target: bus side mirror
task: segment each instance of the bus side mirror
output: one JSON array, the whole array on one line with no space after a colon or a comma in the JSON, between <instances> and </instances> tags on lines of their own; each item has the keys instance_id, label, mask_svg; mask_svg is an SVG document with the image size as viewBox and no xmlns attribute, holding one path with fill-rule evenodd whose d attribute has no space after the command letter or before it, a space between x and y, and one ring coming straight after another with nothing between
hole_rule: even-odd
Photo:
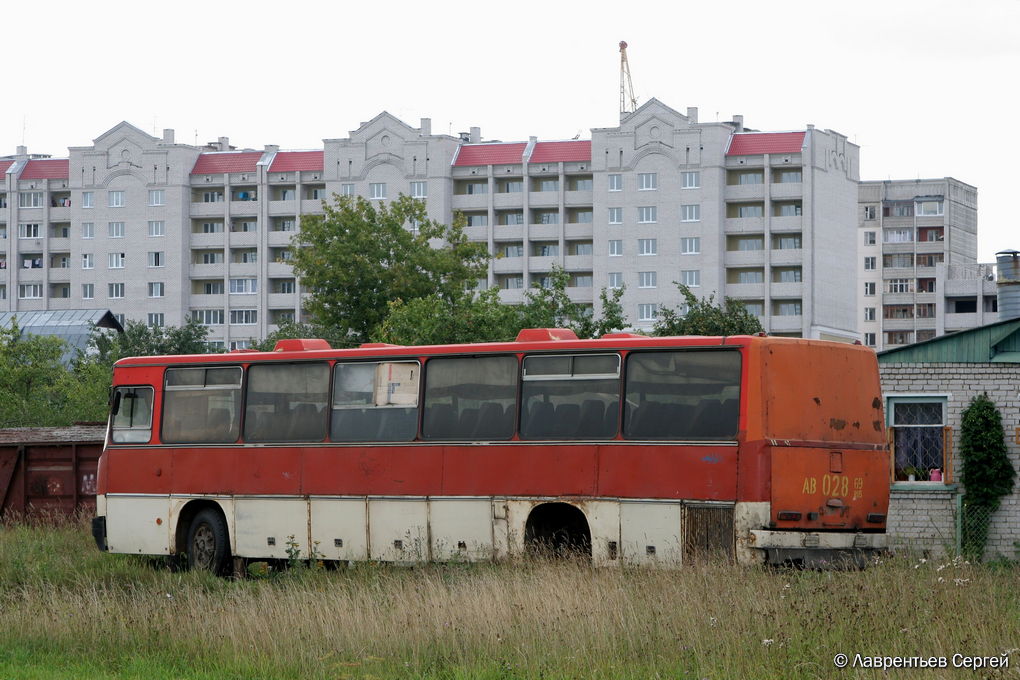
<instances>
[{"instance_id":1,"label":"bus side mirror","mask_svg":"<svg viewBox=\"0 0 1020 680\"><path fill-rule=\"evenodd\" d=\"M122 396L122 391L116 390L113 395L111 410L111 415L116 416L119 412Z\"/></svg>"}]
</instances>

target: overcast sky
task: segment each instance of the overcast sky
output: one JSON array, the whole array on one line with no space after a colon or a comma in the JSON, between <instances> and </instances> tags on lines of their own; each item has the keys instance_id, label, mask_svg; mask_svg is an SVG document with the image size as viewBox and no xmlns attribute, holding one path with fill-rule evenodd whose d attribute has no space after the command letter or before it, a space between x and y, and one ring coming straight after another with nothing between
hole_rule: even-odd
<instances>
[{"instance_id":1,"label":"overcast sky","mask_svg":"<svg viewBox=\"0 0 1020 680\"><path fill-rule=\"evenodd\" d=\"M654 97L680 111L695 105L703 122L744 114L746 126L761 130L803 129L807 123L839 131L861 146L861 179L904 179L952 176L979 189L979 260L989 262L1000 248L1020 248L1020 221L1008 205L1020 192L1010 158L1018 150L1015 108L1020 95L1020 0L799 2L532 2L207 2L4 3L2 44L8 74L0 108L0 156L24 142L31 152L67 156L67 147L85 145L123 119L151 133L174 127L178 142L203 143L225 135L238 147L321 148L322 138L342 137L385 109L416 127L422 117L432 118L433 132L457 132L479 125L485 139L511 140L589 138L591 128L617 125L619 113L619 40L626 40L638 104Z\"/></svg>"}]
</instances>

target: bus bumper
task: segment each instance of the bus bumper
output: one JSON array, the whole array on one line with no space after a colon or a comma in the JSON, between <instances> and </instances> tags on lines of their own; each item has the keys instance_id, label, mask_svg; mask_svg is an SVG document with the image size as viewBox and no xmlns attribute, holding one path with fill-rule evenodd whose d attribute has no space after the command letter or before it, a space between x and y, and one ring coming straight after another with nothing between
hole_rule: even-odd
<instances>
[{"instance_id":1,"label":"bus bumper","mask_svg":"<svg viewBox=\"0 0 1020 680\"><path fill-rule=\"evenodd\" d=\"M888 545L886 533L845 533L750 530L750 547L764 551L768 564L793 565L814 568L864 567L870 558L885 551Z\"/></svg>"},{"instance_id":2,"label":"bus bumper","mask_svg":"<svg viewBox=\"0 0 1020 680\"><path fill-rule=\"evenodd\" d=\"M98 516L93 518L92 519L92 534L97 546L99 550L104 552L108 550L106 531L106 516Z\"/></svg>"}]
</instances>

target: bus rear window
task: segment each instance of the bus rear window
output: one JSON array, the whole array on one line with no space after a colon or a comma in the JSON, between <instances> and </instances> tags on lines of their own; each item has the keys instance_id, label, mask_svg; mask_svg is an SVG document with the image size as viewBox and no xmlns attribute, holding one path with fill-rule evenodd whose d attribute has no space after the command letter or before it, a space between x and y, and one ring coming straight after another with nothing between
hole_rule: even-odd
<instances>
[{"instance_id":1,"label":"bus rear window","mask_svg":"<svg viewBox=\"0 0 1020 680\"><path fill-rule=\"evenodd\" d=\"M418 391L420 368L418 362L393 362L338 363L334 370L334 385L330 434L332 440L337 442L410 441L416 437L418 422Z\"/></svg>"},{"instance_id":2,"label":"bus rear window","mask_svg":"<svg viewBox=\"0 0 1020 680\"><path fill-rule=\"evenodd\" d=\"M249 367L246 395L245 422L245 440L253 442L288 442L297 441L318 442L324 440L326 432L325 408L328 401L329 365L323 361L315 363L254 365Z\"/></svg>"},{"instance_id":3,"label":"bus rear window","mask_svg":"<svg viewBox=\"0 0 1020 680\"><path fill-rule=\"evenodd\" d=\"M624 436L630 439L732 439L737 435L741 362L738 351L692 351L636 352L628 355L625 395Z\"/></svg>"},{"instance_id":4,"label":"bus rear window","mask_svg":"<svg viewBox=\"0 0 1020 680\"><path fill-rule=\"evenodd\" d=\"M152 413L153 391L152 387L119 387L115 390L112 411L112 442L117 443L148 443L151 438L151 419Z\"/></svg>"},{"instance_id":5,"label":"bus rear window","mask_svg":"<svg viewBox=\"0 0 1020 680\"><path fill-rule=\"evenodd\" d=\"M486 357L433 358L427 362L424 404L423 437L428 439L506 440L513 436L516 417L516 405L518 362L515 356L494 356Z\"/></svg>"},{"instance_id":6,"label":"bus rear window","mask_svg":"<svg viewBox=\"0 0 1020 680\"><path fill-rule=\"evenodd\" d=\"M229 443L237 440L239 431L242 371L240 367L218 367L214 368L170 368L166 370L161 440L165 443Z\"/></svg>"},{"instance_id":7,"label":"bus rear window","mask_svg":"<svg viewBox=\"0 0 1020 680\"><path fill-rule=\"evenodd\" d=\"M616 435L619 406L619 385L620 357L615 354L575 355L531 356L524 358L521 417L521 438L526 439L598 439L611 438Z\"/></svg>"}]
</instances>

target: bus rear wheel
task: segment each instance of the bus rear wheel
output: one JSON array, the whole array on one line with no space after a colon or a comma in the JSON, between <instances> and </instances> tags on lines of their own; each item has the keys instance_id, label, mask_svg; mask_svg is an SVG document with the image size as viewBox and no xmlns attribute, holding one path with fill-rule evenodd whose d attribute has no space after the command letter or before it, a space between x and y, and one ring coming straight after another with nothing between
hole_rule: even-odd
<instances>
[{"instance_id":1,"label":"bus rear wheel","mask_svg":"<svg viewBox=\"0 0 1020 680\"><path fill-rule=\"evenodd\" d=\"M230 556L227 525L222 514L212 509L203 509L195 516L189 528L187 543L187 553L188 565L191 570L208 571L218 575L225 573Z\"/></svg>"}]
</instances>

